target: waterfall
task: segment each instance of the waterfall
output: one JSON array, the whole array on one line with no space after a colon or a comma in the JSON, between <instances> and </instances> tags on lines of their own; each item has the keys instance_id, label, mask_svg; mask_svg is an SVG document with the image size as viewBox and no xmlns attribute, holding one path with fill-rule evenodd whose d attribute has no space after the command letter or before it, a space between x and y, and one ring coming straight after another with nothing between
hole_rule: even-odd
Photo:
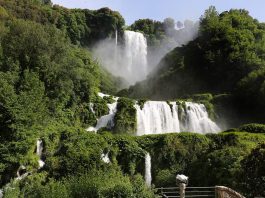
<instances>
[{"instance_id":1,"label":"waterfall","mask_svg":"<svg viewBox=\"0 0 265 198\"><path fill-rule=\"evenodd\" d=\"M172 111L171 109L167 102L149 101L147 101L144 105L143 109L141 109L139 105L135 105L135 107L137 111L137 128L136 135L153 134L166 133L175 132L179 132L180 130L179 126L178 113L178 107L176 104L172 104Z\"/></svg>"},{"instance_id":2,"label":"waterfall","mask_svg":"<svg viewBox=\"0 0 265 198\"><path fill-rule=\"evenodd\" d=\"M144 80L146 78L148 70L147 65L147 41L143 34L138 32L130 31L124 31L123 42L119 43L119 38L118 31L115 31L115 38L103 40L96 44L93 48L93 54L99 61L103 67L115 76L123 78L128 86L134 84L138 81Z\"/></svg>"},{"instance_id":3,"label":"waterfall","mask_svg":"<svg viewBox=\"0 0 265 198\"><path fill-rule=\"evenodd\" d=\"M124 32L125 46L125 50L124 48L125 56L124 54L125 62L125 66L128 73L129 75L130 73L130 78L127 80L130 80L130 83L134 83L141 80L145 79L145 78L147 74L147 43L146 39L142 33L130 31L126 31Z\"/></svg>"},{"instance_id":4,"label":"waterfall","mask_svg":"<svg viewBox=\"0 0 265 198\"><path fill-rule=\"evenodd\" d=\"M37 145L36 154L37 154L39 158L38 162L39 164L39 168L42 168L45 164L43 160L41 160L43 148L43 141L40 139L37 140Z\"/></svg>"},{"instance_id":5,"label":"waterfall","mask_svg":"<svg viewBox=\"0 0 265 198\"><path fill-rule=\"evenodd\" d=\"M145 181L147 186L150 187L151 187L151 183L152 179L151 174L151 157L149 153L147 153L145 157Z\"/></svg>"},{"instance_id":6,"label":"waterfall","mask_svg":"<svg viewBox=\"0 0 265 198\"><path fill-rule=\"evenodd\" d=\"M176 102L154 101L148 101L144 103L143 107L137 104L134 105L136 112L137 124L136 135L140 136L148 134L159 134L177 132L182 132L209 133L213 133L221 131L217 124L210 119L206 107L202 104L191 102L183 102L178 106ZM110 129L114 127L114 118L117 111L117 105L118 97L114 97L115 102L107 105L109 109L109 113L99 118L95 127L89 127L86 131L96 131L101 128L106 127ZM110 95L99 93L98 95L103 98ZM93 109L93 104L90 104L90 108Z\"/></svg>"},{"instance_id":7,"label":"waterfall","mask_svg":"<svg viewBox=\"0 0 265 198\"><path fill-rule=\"evenodd\" d=\"M86 130L89 131L96 131L100 129L101 128L106 127L110 129L114 126L114 117L116 112L117 102L115 102L111 104L107 104L108 108L109 108L109 112L108 114L103 116L99 118L95 127L90 127Z\"/></svg>"},{"instance_id":8,"label":"waterfall","mask_svg":"<svg viewBox=\"0 0 265 198\"><path fill-rule=\"evenodd\" d=\"M118 44L118 32L116 28L115 33L115 43L117 47Z\"/></svg>"},{"instance_id":9,"label":"waterfall","mask_svg":"<svg viewBox=\"0 0 265 198\"><path fill-rule=\"evenodd\" d=\"M185 119L183 125L182 123L183 129L181 130L186 131L202 133L217 132L221 130L217 125L217 124L212 121L209 117L205 106L203 104L199 104L190 102L186 102L186 114Z\"/></svg>"},{"instance_id":10,"label":"waterfall","mask_svg":"<svg viewBox=\"0 0 265 198\"><path fill-rule=\"evenodd\" d=\"M117 103L118 97L114 97L115 102L111 104L107 104L109 111L109 113L108 114L101 117L97 120L97 123L95 127L90 127L87 129L85 130L90 131L97 131L101 128L106 127L110 129L114 127L114 117L116 113L117 109ZM100 93L98 93L99 96L103 98L105 97L103 96L111 96L106 94ZM93 104L92 104L89 106L93 106ZM93 110L92 112L94 112Z\"/></svg>"},{"instance_id":11,"label":"waterfall","mask_svg":"<svg viewBox=\"0 0 265 198\"><path fill-rule=\"evenodd\" d=\"M104 154L106 153L102 153L101 155L101 159L104 163L109 164L110 162L109 153Z\"/></svg>"},{"instance_id":12,"label":"waterfall","mask_svg":"<svg viewBox=\"0 0 265 198\"><path fill-rule=\"evenodd\" d=\"M169 103L161 101L149 101L144 104L142 110L139 105L135 105L137 112L137 128L136 135L154 134L158 134L165 133L187 131L187 132L208 133L217 132L221 130L209 117L206 109L204 105L190 102L185 102L185 109L179 106L174 102ZM181 118L178 117L180 113Z\"/></svg>"}]
</instances>

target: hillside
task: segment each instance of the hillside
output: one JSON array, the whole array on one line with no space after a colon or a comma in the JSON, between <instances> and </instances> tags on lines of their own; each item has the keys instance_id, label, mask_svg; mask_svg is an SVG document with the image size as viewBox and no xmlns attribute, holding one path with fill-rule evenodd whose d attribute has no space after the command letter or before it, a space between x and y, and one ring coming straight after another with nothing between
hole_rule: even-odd
<instances>
[{"instance_id":1,"label":"hillside","mask_svg":"<svg viewBox=\"0 0 265 198\"><path fill-rule=\"evenodd\" d=\"M125 198L129 197L142 198L157 198L156 188L176 185L175 178L177 174L185 174L190 177L189 186L204 186L227 185L248 197L265 196L264 169L265 128L264 124L265 74L265 25L252 18L246 10L232 10L219 14L212 6L206 11L199 24L186 22L186 26L177 30L172 27L173 21L169 18L162 22L145 19L138 20L129 27L125 27L125 21L119 13L108 8L102 8L98 10L78 9L68 9L54 4L49 0L0 0L0 197L9 198L48 198L52 197ZM145 81L140 82L130 88L118 91L122 86L124 76L116 76L105 68L93 54L94 46L99 42L108 40L116 45L112 48L105 48L110 56L118 52L117 48L127 49L131 54L138 50L139 54L144 56L144 61L171 48L166 49L164 43L179 46L167 53ZM134 49L133 41L138 39L139 49ZM238 125L250 122L259 122L259 124ZM198 25L200 25L198 37L195 35ZM123 41L126 35L130 35L130 39ZM123 68L128 65L115 65ZM130 41L130 48L125 47Z\"/></svg>"},{"instance_id":2,"label":"hillside","mask_svg":"<svg viewBox=\"0 0 265 198\"><path fill-rule=\"evenodd\" d=\"M186 45L174 49L163 58L157 67L148 77L145 81L140 82L126 90L121 92L128 96L138 98L149 98L162 100L166 100L183 97L189 97L194 94L211 93L215 95L224 94L230 95L231 105L244 122L264 122L264 109L265 91L264 87L265 83L264 63L265 37L265 25L252 18L246 10L232 10L218 14L214 7L210 7L201 18L199 33L197 38Z\"/></svg>"}]
</instances>

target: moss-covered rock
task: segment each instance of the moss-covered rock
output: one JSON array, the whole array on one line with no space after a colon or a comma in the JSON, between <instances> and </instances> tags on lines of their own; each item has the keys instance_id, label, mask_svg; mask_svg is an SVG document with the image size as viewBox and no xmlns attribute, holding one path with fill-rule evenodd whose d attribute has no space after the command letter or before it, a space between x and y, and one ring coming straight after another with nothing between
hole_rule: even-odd
<instances>
[{"instance_id":1,"label":"moss-covered rock","mask_svg":"<svg viewBox=\"0 0 265 198\"><path fill-rule=\"evenodd\" d=\"M147 100L145 99L139 99L137 102L137 104L141 107L139 108L143 109L144 105Z\"/></svg>"},{"instance_id":2,"label":"moss-covered rock","mask_svg":"<svg viewBox=\"0 0 265 198\"><path fill-rule=\"evenodd\" d=\"M186 113L185 113L186 111L186 107L187 109L185 101L179 100L175 103L178 105L178 117L180 122L183 123L186 118Z\"/></svg>"},{"instance_id":3,"label":"moss-covered rock","mask_svg":"<svg viewBox=\"0 0 265 198\"><path fill-rule=\"evenodd\" d=\"M127 98L119 98L118 101L117 107L117 111L114 118L115 125L114 130L113 128L114 133L120 133L133 134L136 132L137 122L136 114L136 110L134 106L135 105L135 101L131 99Z\"/></svg>"},{"instance_id":4,"label":"moss-covered rock","mask_svg":"<svg viewBox=\"0 0 265 198\"><path fill-rule=\"evenodd\" d=\"M114 97L112 96L104 96L103 99L104 101L105 99L106 103L110 104L115 102Z\"/></svg>"},{"instance_id":5,"label":"moss-covered rock","mask_svg":"<svg viewBox=\"0 0 265 198\"><path fill-rule=\"evenodd\" d=\"M200 100L206 101L204 100L209 101L210 101L214 98L213 97L211 93L206 93L202 94L197 94L191 95L191 98L195 101L202 101Z\"/></svg>"},{"instance_id":6,"label":"moss-covered rock","mask_svg":"<svg viewBox=\"0 0 265 198\"><path fill-rule=\"evenodd\" d=\"M171 102L172 101L166 101L169 106L171 110L172 113L173 111L173 106Z\"/></svg>"}]
</instances>

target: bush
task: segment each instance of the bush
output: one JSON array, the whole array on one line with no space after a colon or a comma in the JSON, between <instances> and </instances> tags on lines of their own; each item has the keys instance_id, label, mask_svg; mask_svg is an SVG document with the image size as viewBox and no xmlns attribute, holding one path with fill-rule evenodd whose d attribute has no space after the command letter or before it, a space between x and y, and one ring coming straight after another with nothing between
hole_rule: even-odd
<instances>
[{"instance_id":1,"label":"bush","mask_svg":"<svg viewBox=\"0 0 265 198\"><path fill-rule=\"evenodd\" d=\"M108 100L102 98L98 96L97 96L93 104L93 109L95 113L95 116L98 118L109 113L109 109L107 105L107 102Z\"/></svg>"},{"instance_id":2,"label":"bush","mask_svg":"<svg viewBox=\"0 0 265 198\"><path fill-rule=\"evenodd\" d=\"M265 126L264 124L260 124L252 123L251 124L247 124L240 126L238 130L241 131L243 131L251 133L265 133Z\"/></svg>"},{"instance_id":3,"label":"bush","mask_svg":"<svg viewBox=\"0 0 265 198\"><path fill-rule=\"evenodd\" d=\"M108 169L108 171L102 171L93 169L88 172L84 174L80 175L72 176L59 181L51 180L44 185L38 182L28 184L22 189L24 197L35 198L49 198L47 197L56 198L74 198L78 197L87 198L125 198L129 197L142 198L142 197L151 198L155 196L151 189L147 188L141 176L137 175L131 178L123 175L119 169ZM19 190L13 190L12 193L18 195Z\"/></svg>"},{"instance_id":4,"label":"bush","mask_svg":"<svg viewBox=\"0 0 265 198\"><path fill-rule=\"evenodd\" d=\"M243 183L243 189L244 191L248 196L255 197L265 196L265 169L264 165L265 157L265 144L260 144L257 148L253 149L251 153L241 162L242 167L242 171Z\"/></svg>"},{"instance_id":5,"label":"bush","mask_svg":"<svg viewBox=\"0 0 265 198\"><path fill-rule=\"evenodd\" d=\"M117 106L117 112L115 115L114 119L115 123L114 132L117 133L121 133L134 134L136 131L137 124L136 115L136 110L134 106L135 105L135 101L131 99L127 98L119 98Z\"/></svg>"},{"instance_id":6,"label":"bush","mask_svg":"<svg viewBox=\"0 0 265 198\"><path fill-rule=\"evenodd\" d=\"M202 101L200 100L206 101L210 101L214 98L213 97L211 93L207 93L203 94L195 94L190 97L195 101Z\"/></svg>"}]
</instances>

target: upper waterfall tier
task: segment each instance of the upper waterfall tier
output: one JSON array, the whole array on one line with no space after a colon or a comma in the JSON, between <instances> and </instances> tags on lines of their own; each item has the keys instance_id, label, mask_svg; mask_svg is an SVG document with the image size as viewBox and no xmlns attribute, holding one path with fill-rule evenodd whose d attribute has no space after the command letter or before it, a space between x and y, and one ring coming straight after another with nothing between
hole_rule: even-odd
<instances>
[{"instance_id":1,"label":"upper waterfall tier","mask_svg":"<svg viewBox=\"0 0 265 198\"><path fill-rule=\"evenodd\" d=\"M147 43L146 39L142 33L131 31L125 31L124 33L125 47L124 53L125 64L124 66L130 76L130 81L134 82L142 80L146 77L147 73Z\"/></svg>"},{"instance_id":2,"label":"upper waterfall tier","mask_svg":"<svg viewBox=\"0 0 265 198\"><path fill-rule=\"evenodd\" d=\"M148 69L147 56L148 52L147 47L147 41L143 34L138 32L130 31L126 30L123 35L122 42L118 42L121 35L118 35L118 31L115 32L115 38L112 39L110 38L103 40L96 44L93 48L93 52L94 56L98 59L102 66L115 76L121 77L125 80L128 85L134 85L137 81L141 81L145 79L147 75Z\"/></svg>"}]
</instances>

